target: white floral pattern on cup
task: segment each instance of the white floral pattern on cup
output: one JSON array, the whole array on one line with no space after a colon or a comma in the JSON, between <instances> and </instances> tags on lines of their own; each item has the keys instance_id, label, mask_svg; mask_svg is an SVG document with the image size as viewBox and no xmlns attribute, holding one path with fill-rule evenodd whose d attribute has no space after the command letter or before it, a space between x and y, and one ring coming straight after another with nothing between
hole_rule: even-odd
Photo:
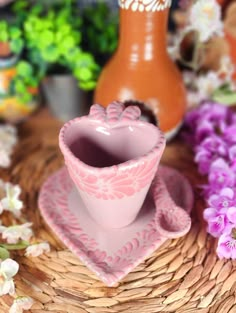
<instances>
[{"instance_id":1,"label":"white floral pattern on cup","mask_svg":"<svg viewBox=\"0 0 236 313\"><path fill-rule=\"evenodd\" d=\"M119 0L119 6L123 9L130 9L133 11L141 11L139 12L148 11L161 11L171 6L171 0Z\"/></svg>"}]
</instances>

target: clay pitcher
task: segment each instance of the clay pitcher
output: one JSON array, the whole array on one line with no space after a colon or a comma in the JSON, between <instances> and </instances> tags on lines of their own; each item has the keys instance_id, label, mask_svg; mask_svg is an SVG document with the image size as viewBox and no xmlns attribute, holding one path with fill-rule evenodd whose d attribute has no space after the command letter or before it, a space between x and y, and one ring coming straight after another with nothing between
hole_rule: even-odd
<instances>
[{"instance_id":1,"label":"clay pitcher","mask_svg":"<svg viewBox=\"0 0 236 313\"><path fill-rule=\"evenodd\" d=\"M180 127L185 112L186 104L186 95L184 86L181 75L176 66L172 61L167 53L166 45L169 8L171 4L171 0L141 0L143 1L120 0L120 35L118 49L103 70L99 79L95 95L95 103L98 103L106 107L112 100L128 101L132 100L144 102L152 111L159 123L161 130L165 132L167 138L171 138Z\"/></svg>"}]
</instances>

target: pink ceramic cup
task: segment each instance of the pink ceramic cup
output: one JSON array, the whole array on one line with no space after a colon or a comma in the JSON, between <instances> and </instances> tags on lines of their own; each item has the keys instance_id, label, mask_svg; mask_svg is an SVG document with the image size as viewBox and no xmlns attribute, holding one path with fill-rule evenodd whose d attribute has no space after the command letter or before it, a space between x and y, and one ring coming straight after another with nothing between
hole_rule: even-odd
<instances>
[{"instance_id":1,"label":"pink ceramic cup","mask_svg":"<svg viewBox=\"0 0 236 313\"><path fill-rule=\"evenodd\" d=\"M91 107L89 115L71 120L62 127L59 137L59 145L65 159L65 163L68 169L69 174L78 190L83 201L86 206L91 217L99 224L105 227L112 228L120 228L128 225L134 221L141 208L156 172L165 146L165 139L163 133L155 126L149 123L139 120L140 116L140 111L138 107L132 106L125 108L123 104L118 102L114 102L105 109L96 104Z\"/></svg>"}]
</instances>

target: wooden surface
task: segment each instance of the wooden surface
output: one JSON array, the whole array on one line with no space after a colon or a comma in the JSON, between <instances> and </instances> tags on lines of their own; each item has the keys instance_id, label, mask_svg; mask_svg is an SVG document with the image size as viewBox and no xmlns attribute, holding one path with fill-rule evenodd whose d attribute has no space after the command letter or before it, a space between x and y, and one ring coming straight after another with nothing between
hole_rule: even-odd
<instances>
[{"instance_id":1,"label":"wooden surface","mask_svg":"<svg viewBox=\"0 0 236 313\"><path fill-rule=\"evenodd\" d=\"M60 241L43 220L37 207L37 196L41 186L47 177L63 165L63 159L58 147L58 133L62 123L52 118L46 110L42 110L29 119L19 127L20 140L13 155L13 163L10 169L0 171L0 178L19 184L23 190L23 199L25 204L24 213L25 218L34 223L34 230L37 237L50 243L52 252L39 258L25 258L21 252L13 255L20 264L20 271L16 278L16 283L18 295L28 295L36 300L31 312L36 313L50 312L59 313L113 313L117 312L138 313L170 312L181 313L232 313L236 312L235 298L236 284L236 263L232 261L219 261L215 254L215 240L206 234L205 225L202 220L202 212L204 204L197 186L205 180L198 175L191 150L178 138L168 144L161 162L179 170L189 179L193 187L195 196L195 203L192 215L193 224L190 232L185 237L174 240L168 240L162 247L139 266L114 288L105 287ZM10 296L0 297L0 313L6 313L13 300ZM13 223L6 215L5 221Z\"/></svg>"}]
</instances>

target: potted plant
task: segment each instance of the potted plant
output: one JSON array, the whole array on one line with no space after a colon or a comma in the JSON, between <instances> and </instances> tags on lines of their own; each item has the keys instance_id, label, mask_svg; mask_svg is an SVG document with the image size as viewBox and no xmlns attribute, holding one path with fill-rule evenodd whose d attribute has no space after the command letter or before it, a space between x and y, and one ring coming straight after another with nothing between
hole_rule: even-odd
<instances>
[{"instance_id":1,"label":"potted plant","mask_svg":"<svg viewBox=\"0 0 236 313\"><path fill-rule=\"evenodd\" d=\"M93 54L96 61L102 68L114 52L117 47L118 41L118 29L119 19L117 10L111 10L109 6L106 2L98 2L91 5L87 5L83 10L81 14L82 22L82 45L84 49L89 51Z\"/></svg>"},{"instance_id":2,"label":"potted plant","mask_svg":"<svg viewBox=\"0 0 236 313\"><path fill-rule=\"evenodd\" d=\"M2 20L0 23L0 117L13 122L19 121L33 111L36 106L36 102L33 100L34 96L37 92L36 88L38 84L37 77L37 71L33 69L31 65L25 61L23 61L24 38L21 26L16 20Z\"/></svg>"},{"instance_id":3,"label":"potted plant","mask_svg":"<svg viewBox=\"0 0 236 313\"><path fill-rule=\"evenodd\" d=\"M26 40L26 46L29 53L29 58L32 64L36 64L46 72L47 76L42 85L48 103L53 113L62 120L67 120L75 116L84 114L85 110L82 106L85 102L85 91L93 90L96 86L96 82L99 71L99 67L96 63L92 54L85 52L81 49L81 20L78 14L78 8L73 0L66 0L66 1L53 4L46 9L41 5L34 6L32 10L29 10L27 15L24 20L24 33Z\"/></svg>"}]
</instances>

